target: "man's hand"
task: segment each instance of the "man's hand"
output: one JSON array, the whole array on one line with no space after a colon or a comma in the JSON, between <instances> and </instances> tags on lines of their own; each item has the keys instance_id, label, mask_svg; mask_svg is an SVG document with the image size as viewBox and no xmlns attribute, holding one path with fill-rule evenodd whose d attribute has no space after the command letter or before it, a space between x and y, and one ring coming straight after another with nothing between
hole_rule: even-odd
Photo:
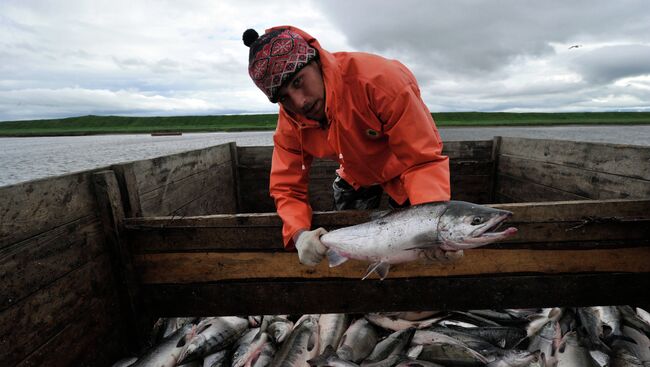
<instances>
[{"instance_id":1,"label":"man's hand","mask_svg":"<svg viewBox=\"0 0 650 367\"><path fill-rule=\"evenodd\" d=\"M310 266L315 266L322 260L327 250L327 249L321 242L319 237L328 232L323 227L310 231L304 231L299 233L295 241L295 246L298 252L299 259L302 264Z\"/></svg>"}]
</instances>

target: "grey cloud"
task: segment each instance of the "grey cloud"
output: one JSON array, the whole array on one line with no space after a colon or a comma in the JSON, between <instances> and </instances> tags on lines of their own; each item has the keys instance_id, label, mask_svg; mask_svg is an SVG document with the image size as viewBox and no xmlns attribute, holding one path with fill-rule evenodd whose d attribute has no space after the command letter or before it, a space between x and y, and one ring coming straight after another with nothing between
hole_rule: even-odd
<instances>
[{"instance_id":1,"label":"grey cloud","mask_svg":"<svg viewBox=\"0 0 650 367\"><path fill-rule=\"evenodd\" d=\"M650 74L650 46L644 45L618 45L602 47L586 53L577 57L571 62L571 66L582 75L586 80L600 84L609 83L618 79L626 77L631 77Z\"/></svg>"},{"instance_id":2,"label":"grey cloud","mask_svg":"<svg viewBox=\"0 0 650 367\"><path fill-rule=\"evenodd\" d=\"M478 74L497 70L523 55L537 57L554 53L551 43L581 43L632 37L650 38L650 3L644 0L600 1L589 1L585 0L568 2L559 0L541 1L482 1L468 0L442 1L406 0L398 2L381 2L369 0L353 1L338 0L318 3L333 23L337 24L355 49L373 52L387 52L393 55L407 54L426 60L432 67L441 68L451 73Z\"/></svg>"}]
</instances>

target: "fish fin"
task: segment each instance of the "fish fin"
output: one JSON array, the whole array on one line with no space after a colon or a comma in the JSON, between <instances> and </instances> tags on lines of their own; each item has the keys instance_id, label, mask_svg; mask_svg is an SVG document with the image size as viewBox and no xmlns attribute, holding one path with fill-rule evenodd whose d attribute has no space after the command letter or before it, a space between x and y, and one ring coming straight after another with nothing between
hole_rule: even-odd
<instances>
[{"instance_id":1,"label":"fish fin","mask_svg":"<svg viewBox=\"0 0 650 367\"><path fill-rule=\"evenodd\" d=\"M370 220L374 220L382 218L393 212L393 210L383 210L381 211L374 211L369 214L369 218Z\"/></svg>"},{"instance_id":2,"label":"fish fin","mask_svg":"<svg viewBox=\"0 0 650 367\"><path fill-rule=\"evenodd\" d=\"M329 361L327 360L333 356L337 356L336 352L332 346L328 344L322 354L311 359L307 360L307 362L311 367L326 366L330 365Z\"/></svg>"},{"instance_id":3,"label":"fish fin","mask_svg":"<svg viewBox=\"0 0 650 367\"><path fill-rule=\"evenodd\" d=\"M418 345L411 347L407 352L407 356L414 359L418 358L421 353L423 349L423 345Z\"/></svg>"},{"instance_id":4,"label":"fish fin","mask_svg":"<svg viewBox=\"0 0 650 367\"><path fill-rule=\"evenodd\" d=\"M342 264L348 260L349 259L341 255L335 251L329 248L326 254L328 259L329 265L329 267L334 267L338 266Z\"/></svg>"},{"instance_id":5,"label":"fish fin","mask_svg":"<svg viewBox=\"0 0 650 367\"><path fill-rule=\"evenodd\" d=\"M376 262L371 264L368 268L367 272L363 278L361 279L364 280L373 272L376 272L380 277L381 280L385 279L388 274L390 268L390 264L385 262Z\"/></svg>"}]
</instances>

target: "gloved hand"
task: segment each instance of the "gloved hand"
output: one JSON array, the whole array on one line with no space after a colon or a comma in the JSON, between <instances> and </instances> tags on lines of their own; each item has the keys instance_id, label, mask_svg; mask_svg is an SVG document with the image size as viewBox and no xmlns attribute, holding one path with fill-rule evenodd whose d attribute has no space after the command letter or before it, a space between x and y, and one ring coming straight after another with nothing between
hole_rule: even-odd
<instances>
[{"instance_id":1,"label":"gloved hand","mask_svg":"<svg viewBox=\"0 0 650 367\"><path fill-rule=\"evenodd\" d=\"M310 231L304 231L298 234L297 239L294 240L296 249L297 249L300 262L305 265L314 266L318 264L323 258L327 250L327 249L321 242L319 237L328 232L323 227Z\"/></svg>"}]
</instances>

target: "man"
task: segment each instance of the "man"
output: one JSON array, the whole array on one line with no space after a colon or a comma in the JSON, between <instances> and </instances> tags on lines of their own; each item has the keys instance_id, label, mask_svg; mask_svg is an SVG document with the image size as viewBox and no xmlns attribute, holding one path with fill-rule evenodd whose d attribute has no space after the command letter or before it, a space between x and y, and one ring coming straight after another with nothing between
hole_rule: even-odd
<instances>
[{"instance_id":1,"label":"man","mask_svg":"<svg viewBox=\"0 0 650 367\"><path fill-rule=\"evenodd\" d=\"M370 54L346 52L331 53L321 48L318 41L302 30L289 26L270 28L261 37L251 28L244 33L244 42L249 48L249 73L254 82L272 102L281 105L275 134L270 183L270 194L274 198L278 214L283 219L283 235L285 248L296 247L301 263L313 266L322 260L327 248L318 239L327 231L322 228L310 230L312 211L308 201L308 172L314 157L333 159L341 164L333 185L336 209L371 209L377 207L382 190L388 194L394 207L450 200L449 168L448 157L441 155L442 142L430 112L421 99L417 80L406 67L397 61Z\"/></svg>"}]
</instances>

